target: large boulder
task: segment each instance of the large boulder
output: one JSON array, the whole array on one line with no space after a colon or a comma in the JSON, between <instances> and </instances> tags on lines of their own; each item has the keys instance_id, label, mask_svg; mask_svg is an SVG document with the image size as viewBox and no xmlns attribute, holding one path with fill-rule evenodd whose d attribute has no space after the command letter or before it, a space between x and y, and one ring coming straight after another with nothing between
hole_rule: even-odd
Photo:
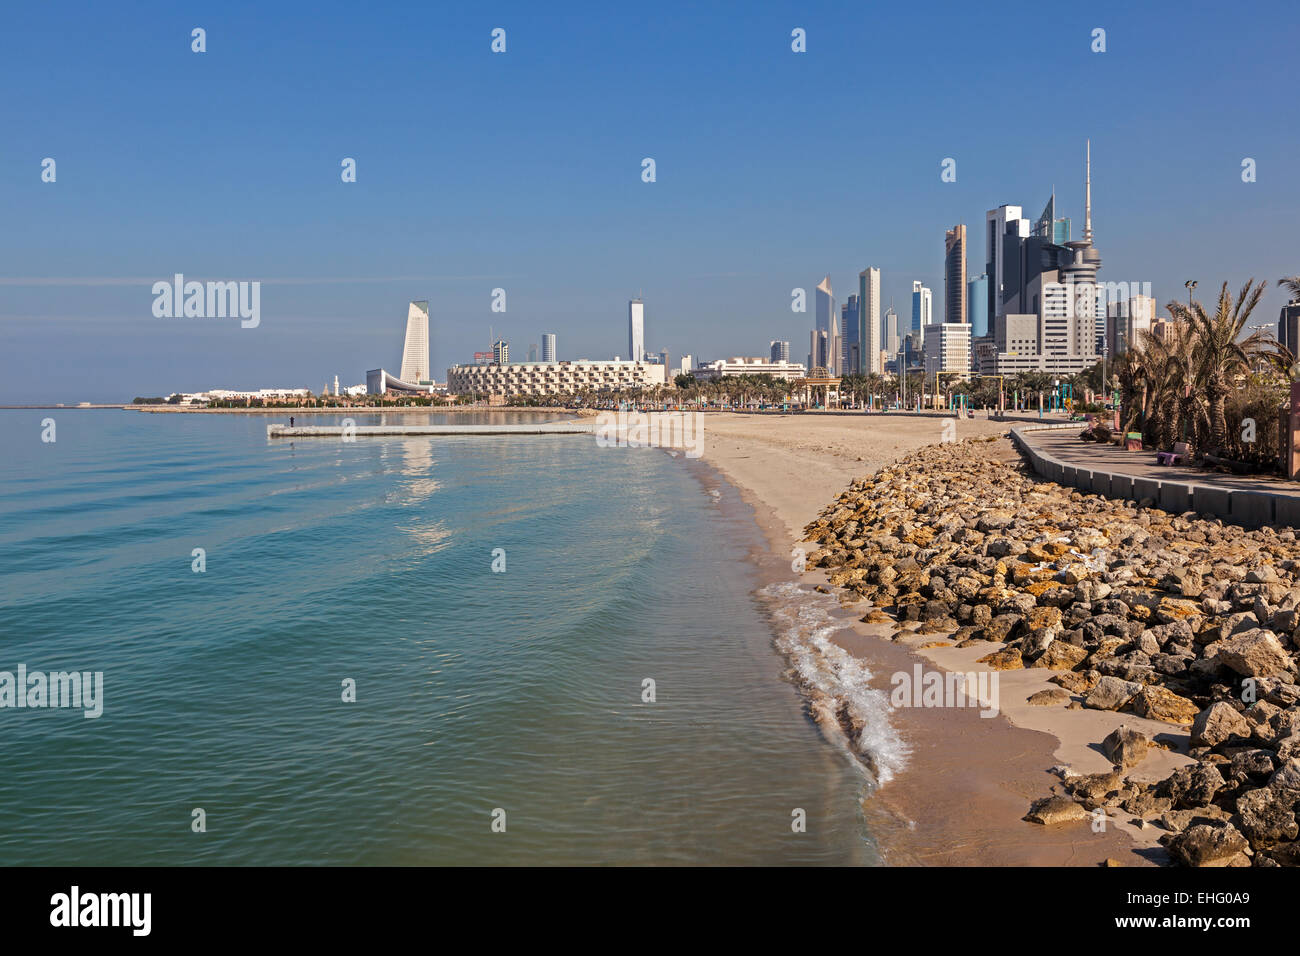
<instances>
[{"instance_id":1,"label":"large boulder","mask_svg":"<svg viewBox=\"0 0 1300 956\"><path fill-rule=\"evenodd\" d=\"M1085 694L1091 690L1099 676L1094 672L1087 672L1083 673L1070 671L1059 672L1048 678L1049 682L1054 683L1063 688L1077 694Z\"/></svg>"},{"instance_id":2,"label":"large boulder","mask_svg":"<svg viewBox=\"0 0 1300 956\"><path fill-rule=\"evenodd\" d=\"M1155 617L1162 624L1168 624L1181 621L1195 622L1201 617L1201 609L1198 603L1187 599L1166 597L1161 600L1155 611Z\"/></svg>"},{"instance_id":3,"label":"large boulder","mask_svg":"<svg viewBox=\"0 0 1300 956\"><path fill-rule=\"evenodd\" d=\"M1249 738L1251 731L1250 723L1234 708L1224 701L1219 701L1202 710L1193 720L1191 734L1191 745L1197 747L1215 747L1235 737Z\"/></svg>"},{"instance_id":4,"label":"large boulder","mask_svg":"<svg viewBox=\"0 0 1300 956\"><path fill-rule=\"evenodd\" d=\"M999 614L991 619L984 627L984 635L986 640L997 642L1005 642L1010 640L1020 628L1023 620L1022 616L1018 614Z\"/></svg>"},{"instance_id":5,"label":"large boulder","mask_svg":"<svg viewBox=\"0 0 1300 956\"><path fill-rule=\"evenodd\" d=\"M1112 676L1102 676L1085 697L1084 705L1092 709L1109 710L1118 710L1124 706L1142 689L1142 685Z\"/></svg>"},{"instance_id":6,"label":"large boulder","mask_svg":"<svg viewBox=\"0 0 1300 956\"><path fill-rule=\"evenodd\" d=\"M1091 810L1103 805L1107 798L1118 794L1123 786L1122 771L1116 770L1111 772L1070 777L1066 781L1066 785L1071 795L1087 809Z\"/></svg>"},{"instance_id":7,"label":"large boulder","mask_svg":"<svg viewBox=\"0 0 1300 956\"><path fill-rule=\"evenodd\" d=\"M1136 765L1145 757L1150 746L1150 740L1141 732L1125 727L1121 727L1116 729L1101 742L1102 753L1121 769L1127 769Z\"/></svg>"},{"instance_id":8,"label":"large boulder","mask_svg":"<svg viewBox=\"0 0 1300 956\"><path fill-rule=\"evenodd\" d=\"M1265 677L1290 671L1293 666L1290 656L1272 632L1259 628L1254 628L1224 640L1217 645L1217 660L1242 676L1253 677Z\"/></svg>"},{"instance_id":9,"label":"large boulder","mask_svg":"<svg viewBox=\"0 0 1300 956\"><path fill-rule=\"evenodd\" d=\"M1300 834L1300 829L1293 811L1296 795L1294 791L1280 791L1270 787L1262 787L1245 793L1237 799L1236 804L1240 829L1255 849L1293 840Z\"/></svg>"},{"instance_id":10,"label":"large boulder","mask_svg":"<svg viewBox=\"0 0 1300 956\"><path fill-rule=\"evenodd\" d=\"M1040 656L1032 663L1030 667L1069 671L1081 664L1088 654L1086 649L1063 641L1057 640L1052 642Z\"/></svg>"},{"instance_id":11,"label":"large boulder","mask_svg":"<svg viewBox=\"0 0 1300 956\"><path fill-rule=\"evenodd\" d=\"M1089 820L1089 814L1083 807L1067 796L1057 795L1043 798L1034 802L1023 819L1030 822L1046 825L1056 825Z\"/></svg>"},{"instance_id":12,"label":"large boulder","mask_svg":"<svg viewBox=\"0 0 1300 956\"><path fill-rule=\"evenodd\" d=\"M1000 650L987 655L978 659L977 663L986 664L991 670L1011 670L1024 668L1020 650L1014 647L1006 647Z\"/></svg>"},{"instance_id":13,"label":"large boulder","mask_svg":"<svg viewBox=\"0 0 1300 956\"><path fill-rule=\"evenodd\" d=\"M1278 761L1272 753L1266 749L1249 747L1233 752L1229 766L1230 775L1235 780L1253 782L1257 785L1266 782L1272 775L1276 769Z\"/></svg>"},{"instance_id":14,"label":"large boulder","mask_svg":"<svg viewBox=\"0 0 1300 956\"><path fill-rule=\"evenodd\" d=\"M1130 703L1131 709L1140 716L1180 725L1191 723L1197 715L1197 707L1193 702L1162 687L1151 685L1142 688L1133 698Z\"/></svg>"},{"instance_id":15,"label":"large boulder","mask_svg":"<svg viewBox=\"0 0 1300 956\"><path fill-rule=\"evenodd\" d=\"M1052 688L1035 692L1027 698L1027 704L1034 706L1052 706L1068 704L1072 698L1068 691L1058 688Z\"/></svg>"},{"instance_id":16,"label":"large boulder","mask_svg":"<svg viewBox=\"0 0 1300 956\"><path fill-rule=\"evenodd\" d=\"M1026 618L1027 633L1022 640L1022 650L1026 657L1037 657L1047 650L1061 634L1063 630L1061 610L1056 606L1040 606L1030 610Z\"/></svg>"},{"instance_id":17,"label":"large boulder","mask_svg":"<svg viewBox=\"0 0 1300 956\"><path fill-rule=\"evenodd\" d=\"M1285 790L1300 790L1300 757L1292 757L1280 766L1269 780L1269 786L1274 789Z\"/></svg>"},{"instance_id":18,"label":"large boulder","mask_svg":"<svg viewBox=\"0 0 1300 956\"><path fill-rule=\"evenodd\" d=\"M1194 764L1179 768L1161 784L1158 792L1171 798L1175 807L1181 809L1194 809L1207 806L1227 783L1216 766L1209 764Z\"/></svg>"},{"instance_id":19,"label":"large boulder","mask_svg":"<svg viewBox=\"0 0 1300 956\"><path fill-rule=\"evenodd\" d=\"M1014 520L1014 516L1011 512L1002 510L990 510L983 513L977 522L976 529L983 532L1003 529L1011 525Z\"/></svg>"},{"instance_id":20,"label":"large boulder","mask_svg":"<svg viewBox=\"0 0 1300 956\"><path fill-rule=\"evenodd\" d=\"M1248 846L1246 838L1231 824L1217 826L1210 824L1197 824L1174 836L1161 839L1174 859L1186 866L1199 867L1250 866L1250 860L1245 852Z\"/></svg>"},{"instance_id":21,"label":"large boulder","mask_svg":"<svg viewBox=\"0 0 1300 956\"><path fill-rule=\"evenodd\" d=\"M1157 796L1154 789L1143 789L1125 798L1121 803L1121 808L1126 812L1139 817L1145 817L1163 814L1171 810L1173 802L1167 797Z\"/></svg>"}]
</instances>

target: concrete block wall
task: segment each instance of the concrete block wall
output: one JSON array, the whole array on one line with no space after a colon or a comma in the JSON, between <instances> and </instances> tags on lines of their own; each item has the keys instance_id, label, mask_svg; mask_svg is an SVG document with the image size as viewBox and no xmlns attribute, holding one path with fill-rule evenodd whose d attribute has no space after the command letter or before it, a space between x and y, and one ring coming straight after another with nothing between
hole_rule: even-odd
<instances>
[{"instance_id":1,"label":"concrete block wall","mask_svg":"<svg viewBox=\"0 0 1300 956\"><path fill-rule=\"evenodd\" d=\"M1062 429L1081 430L1080 423L1046 425L1022 425L1011 428L1012 440L1040 477L1066 486L1120 500L1142 501L1149 498L1162 510L1176 514L1192 511L1246 527L1274 526L1300 528L1300 497L1260 491L1249 491L1197 484L1193 481L1146 478L1063 462L1034 447L1025 438L1025 432Z\"/></svg>"}]
</instances>

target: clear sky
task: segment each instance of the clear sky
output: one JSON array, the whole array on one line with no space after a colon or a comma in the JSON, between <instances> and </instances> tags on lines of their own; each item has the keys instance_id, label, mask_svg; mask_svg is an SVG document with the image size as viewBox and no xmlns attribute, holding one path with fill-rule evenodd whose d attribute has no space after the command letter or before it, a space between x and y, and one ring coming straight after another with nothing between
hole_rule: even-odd
<instances>
[{"instance_id":1,"label":"clear sky","mask_svg":"<svg viewBox=\"0 0 1300 956\"><path fill-rule=\"evenodd\" d=\"M0 401L117 401L180 390L362 383L366 368L398 369L408 299L429 299L434 374L488 346L490 325L521 359L545 330L558 333L560 358L625 355L627 298L643 292L648 348L704 358L766 354L769 339L790 339L796 361L806 354L813 287L827 272L842 302L867 264L883 268L883 296L909 315L911 280L924 280L941 310L944 229L967 223L971 274L983 272L983 214L1006 201L1037 217L1055 185L1059 211L1082 229L1084 139L1092 138L1094 230L1106 280L1149 281L1161 306L1197 278L1201 297L1254 276L1270 280L1257 320L1274 322L1283 299L1274 280L1300 271L1297 231L1300 133L1295 124L1297 8L1294 3L872 3L584 4L539 14L540 5L285 3L47 3L8 4L0 30ZM261 280L261 326L250 330L229 319L154 318L151 284L179 272L192 279ZM791 288L809 290L809 312L791 313ZM206 29L207 53L191 53L192 28ZM341 182L342 158L356 158L357 183ZM506 289L507 312L489 311L494 287ZM807 53L791 52L793 28L807 30ZM957 182L941 182L941 161L957 159ZM506 53L490 52L494 27L506 29ZM1257 182L1242 183L1242 158L1257 161ZM642 158L655 159L657 182L642 182ZM56 182L41 182L43 158L56 160ZM1091 52L1095 27L1106 29L1106 53Z\"/></svg>"}]
</instances>

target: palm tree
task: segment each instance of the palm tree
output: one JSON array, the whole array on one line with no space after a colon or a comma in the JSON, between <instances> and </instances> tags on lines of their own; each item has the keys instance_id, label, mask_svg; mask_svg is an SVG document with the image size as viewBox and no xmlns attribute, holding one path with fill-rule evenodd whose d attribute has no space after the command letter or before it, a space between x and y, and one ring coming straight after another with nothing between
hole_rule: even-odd
<instances>
[{"instance_id":1,"label":"palm tree","mask_svg":"<svg viewBox=\"0 0 1300 956\"><path fill-rule=\"evenodd\" d=\"M802 404L807 386L807 376L800 376L790 381L790 389L794 401Z\"/></svg>"},{"instance_id":2,"label":"palm tree","mask_svg":"<svg viewBox=\"0 0 1300 956\"><path fill-rule=\"evenodd\" d=\"M1291 302L1300 301L1300 275L1280 278L1277 282L1278 286L1286 288Z\"/></svg>"},{"instance_id":3,"label":"palm tree","mask_svg":"<svg viewBox=\"0 0 1300 956\"><path fill-rule=\"evenodd\" d=\"M1113 373L1119 385L1121 416L1120 420L1121 434L1125 434L1139 425L1145 404L1146 378L1145 354L1131 341L1129 348L1114 359Z\"/></svg>"},{"instance_id":4,"label":"palm tree","mask_svg":"<svg viewBox=\"0 0 1300 956\"><path fill-rule=\"evenodd\" d=\"M1199 449L1204 446L1209 424L1201 394L1197 387L1200 365L1199 338L1195 330L1185 323L1177 323L1160 343L1160 348L1164 355L1164 380L1158 393L1165 403L1167 410L1166 418L1170 441L1180 437Z\"/></svg>"},{"instance_id":5,"label":"palm tree","mask_svg":"<svg viewBox=\"0 0 1300 956\"><path fill-rule=\"evenodd\" d=\"M1252 278L1245 284L1234 302L1226 281L1222 285L1215 314L1210 317L1199 302L1189 303L1171 302L1167 307L1173 317L1187 322L1195 339L1195 381L1208 405L1209 447L1216 450L1224 448L1227 434L1225 409L1226 399L1238 376L1249 374L1254 356L1264 348L1264 340L1257 332L1242 342L1238 341L1251 313L1258 303L1264 288L1262 280L1257 286Z\"/></svg>"}]
</instances>

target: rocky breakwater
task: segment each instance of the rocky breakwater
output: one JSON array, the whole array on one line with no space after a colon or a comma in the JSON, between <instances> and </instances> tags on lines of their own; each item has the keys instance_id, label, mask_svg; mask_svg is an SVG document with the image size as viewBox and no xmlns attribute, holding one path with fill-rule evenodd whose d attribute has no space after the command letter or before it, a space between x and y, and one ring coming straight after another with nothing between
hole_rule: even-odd
<instances>
[{"instance_id":1,"label":"rocky breakwater","mask_svg":"<svg viewBox=\"0 0 1300 956\"><path fill-rule=\"evenodd\" d=\"M1080 775L1062 771L1062 783L1028 809L1027 821L1050 824L1092 820L1097 812L1163 830L1160 840L1175 861L1191 866L1300 865L1300 688L1297 684L1297 651L1300 646L1300 547L1293 532L1266 528L1249 531L1190 513L1175 515L1042 482L1014 459L1003 439L980 439L926 448L850 486L806 528L808 569L823 569L844 603L871 607L863 621L893 621L898 633L949 634L959 647L989 644L980 662L993 669L1047 668L1061 691L1040 692L1031 703L1131 713L1167 723L1195 761L1158 782L1129 779L1155 743L1139 731L1120 728L1098 744L1116 768L1111 773Z\"/></svg>"}]
</instances>

